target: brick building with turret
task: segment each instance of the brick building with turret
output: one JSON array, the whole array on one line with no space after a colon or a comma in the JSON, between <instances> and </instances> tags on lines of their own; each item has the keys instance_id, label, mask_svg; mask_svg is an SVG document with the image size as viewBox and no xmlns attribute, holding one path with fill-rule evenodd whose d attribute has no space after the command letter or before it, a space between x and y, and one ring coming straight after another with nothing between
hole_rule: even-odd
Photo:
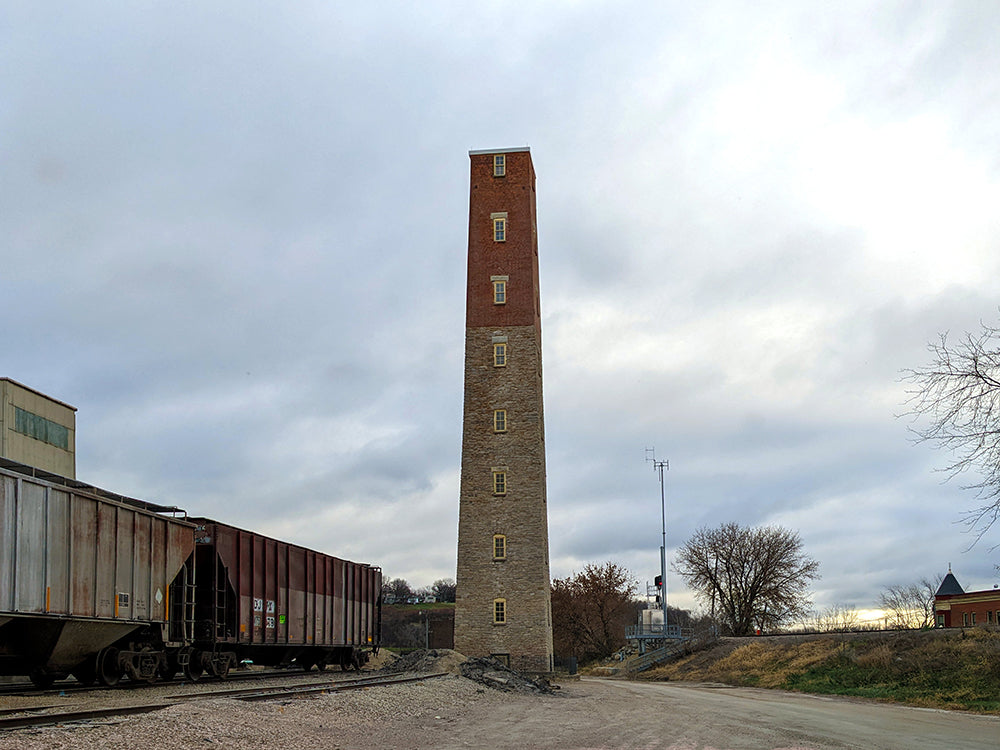
<instances>
[{"instance_id":1,"label":"brick building with turret","mask_svg":"<svg viewBox=\"0 0 1000 750\"><path fill-rule=\"evenodd\" d=\"M935 626L940 627L955 627L994 626L1000 625L1000 589L996 588L968 592L964 590L952 572L949 565L949 569L934 597Z\"/></svg>"}]
</instances>

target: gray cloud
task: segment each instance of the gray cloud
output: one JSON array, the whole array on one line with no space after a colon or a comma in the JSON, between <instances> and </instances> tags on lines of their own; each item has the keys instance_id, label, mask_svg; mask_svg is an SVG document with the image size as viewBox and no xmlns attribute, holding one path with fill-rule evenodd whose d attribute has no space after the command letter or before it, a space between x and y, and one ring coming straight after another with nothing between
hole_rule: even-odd
<instances>
[{"instance_id":1,"label":"gray cloud","mask_svg":"<svg viewBox=\"0 0 1000 750\"><path fill-rule=\"evenodd\" d=\"M420 586L454 574L462 385L468 149L530 145L537 170L550 516L553 575L612 558L650 579L658 567L659 489L642 449L668 457L668 547L675 548L697 527L731 520L796 527L822 568L816 604L873 605L882 586L944 571L950 560L963 585L988 586L995 557L953 523L974 498L932 471L947 459L908 440L899 372L926 360L925 345L941 330L964 331L997 314L1000 163L994 6L987 4L810 7L593 3L539 7L389 4L372 10L307 3L278 11L232 4L56 9L35 2L12 8L0 57L0 206L0 297L6 305L2 373L78 406L80 478L373 563Z\"/></svg>"}]
</instances>

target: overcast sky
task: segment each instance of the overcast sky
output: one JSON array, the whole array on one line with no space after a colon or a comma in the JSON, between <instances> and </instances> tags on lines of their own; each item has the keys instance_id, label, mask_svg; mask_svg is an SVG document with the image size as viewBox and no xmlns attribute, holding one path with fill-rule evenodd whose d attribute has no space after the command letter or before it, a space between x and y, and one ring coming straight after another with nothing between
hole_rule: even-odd
<instances>
[{"instance_id":1,"label":"overcast sky","mask_svg":"<svg viewBox=\"0 0 1000 750\"><path fill-rule=\"evenodd\" d=\"M953 571L966 588L992 588L1000 529L973 547L959 520L976 498L937 471L950 457L908 436L901 370L928 362L927 344L945 330L955 335L1000 318L1000 4L993 2L752 3L608 2L92 2L76 4L5 0L0 18L0 373L77 407L77 474L85 481L382 567L418 587L456 574L470 149L530 146L537 174L551 566L554 578L612 559L649 582L659 570L660 490L644 448L671 462L666 485L668 546L675 549L699 526L779 524L798 531L823 576L814 587L816 607L874 605L883 587ZM674 574L670 597L685 607L695 603Z\"/></svg>"}]
</instances>

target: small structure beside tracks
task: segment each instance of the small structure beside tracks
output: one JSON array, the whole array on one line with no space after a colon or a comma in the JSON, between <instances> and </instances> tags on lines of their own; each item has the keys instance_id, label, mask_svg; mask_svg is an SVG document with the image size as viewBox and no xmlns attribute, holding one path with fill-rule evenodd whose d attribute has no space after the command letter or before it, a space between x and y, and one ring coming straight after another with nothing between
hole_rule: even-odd
<instances>
[{"instance_id":1,"label":"small structure beside tracks","mask_svg":"<svg viewBox=\"0 0 1000 750\"><path fill-rule=\"evenodd\" d=\"M639 672L680 655L685 652L685 645L692 637L691 629L663 622L663 614L661 610L648 609L640 611L638 625L626 627L626 641L637 649L638 657L627 661L623 669L630 673Z\"/></svg>"}]
</instances>

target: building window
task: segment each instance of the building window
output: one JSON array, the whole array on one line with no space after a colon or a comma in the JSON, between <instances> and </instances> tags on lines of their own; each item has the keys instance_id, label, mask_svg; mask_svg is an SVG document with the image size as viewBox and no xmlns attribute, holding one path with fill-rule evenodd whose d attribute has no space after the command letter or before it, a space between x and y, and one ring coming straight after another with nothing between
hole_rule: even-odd
<instances>
[{"instance_id":1,"label":"building window","mask_svg":"<svg viewBox=\"0 0 1000 750\"><path fill-rule=\"evenodd\" d=\"M971 625L975 626L976 624L976 613L972 611L971 616Z\"/></svg>"},{"instance_id":2,"label":"building window","mask_svg":"<svg viewBox=\"0 0 1000 750\"><path fill-rule=\"evenodd\" d=\"M498 534L493 536L493 560L501 560L506 559L506 536Z\"/></svg>"},{"instance_id":3,"label":"building window","mask_svg":"<svg viewBox=\"0 0 1000 750\"><path fill-rule=\"evenodd\" d=\"M988 610L986 614L987 614L987 623L991 625L994 621L993 616L993 611Z\"/></svg>"},{"instance_id":4,"label":"building window","mask_svg":"<svg viewBox=\"0 0 1000 750\"><path fill-rule=\"evenodd\" d=\"M495 217L493 220L493 233L495 242L505 242L506 236L506 217Z\"/></svg>"},{"instance_id":5,"label":"building window","mask_svg":"<svg viewBox=\"0 0 1000 750\"><path fill-rule=\"evenodd\" d=\"M505 666L509 668L510 664L511 657L509 653L494 653L490 654L490 658Z\"/></svg>"},{"instance_id":6,"label":"building window","mask_svg":"<svg viewBox=\"0 0 1000 750\"><path fill-rule=\"evenodd\" d=\"M963 627L967 627L969 625L968 618L968 613L963 613Z\"/></svg>"},{"instance_id":7,"label":"building window","mask_svg":"<svg viewBox=\"0 0 1000 750\"><path fill-rule=\"evenodd\" d=\"M945 623L945 619L944 615L940 614L938 615L937 616L937 626L940 627L944 627Z\"/></svg>"},{"instance_id":8,"label":"building window","mask_svg":"<svg viewBox=\"0 0 1000 750\"><path fill-rule=\"evenodd\" d=\"M504 154L496 154L493 158L493 171L494 177L501 177L505 176L505 169L506 167Z\"/></svg>"},{"instance_id":9,"label":"building window","mask_svg":"<svg viewBox=\"0 0 1000 750\"><path fill-rule=\"evenodd\" d=\"M499 342L493 344L493 353L494 367L505 367L507 364L507 346L506 342Z\"/></svg>"},{"instance_id":10,"label":"building window","mask_svg":"<svg viewBox=\"0 0 1000 750\"><path fill-rule=\"evenodd\" d=\"M15 420L14 429L19 433L65 450L69 450L69 428L28 411L14 405Z\"/></svg>"},{"instance_id":11,"label":"building window","mask_svg":"<svg viewBox=\"0 0 1000 750\"><path fill-rule=\"evenodd\" d=\"M501 305L506 303L506 280L502 279L493 280L494 304Z\"/></svg>"},{"instance_id":12,"label":"building window","mask_svg":"<svg viewBox=\"0 0 1000 750\"><path fill-rule=\"evenodd\" d=\"M493 413L493 431L498 433L507 431L507 413L505 409L496 409Z\"/></svg>"},{"instance_id":13,"label":"building window","mask_svg":"<svg viewBox=\"0 0 1000 750\"><path fill-rule=\"evenodd\" d=\"M506 616L506 599L494 599L494 624L506 624L507 619Z\"/></svg>"},{"instance_id":14,"label":"building window","mask_svg":"<svg viewBox=\"0 0 1000 750\"><path fill-rule=\"evenodd\" d=\"M506 471L494 469L492 473L493 479L493 495L505 495L507 491L506 476Z\"/></svg>"}]
</instances>

